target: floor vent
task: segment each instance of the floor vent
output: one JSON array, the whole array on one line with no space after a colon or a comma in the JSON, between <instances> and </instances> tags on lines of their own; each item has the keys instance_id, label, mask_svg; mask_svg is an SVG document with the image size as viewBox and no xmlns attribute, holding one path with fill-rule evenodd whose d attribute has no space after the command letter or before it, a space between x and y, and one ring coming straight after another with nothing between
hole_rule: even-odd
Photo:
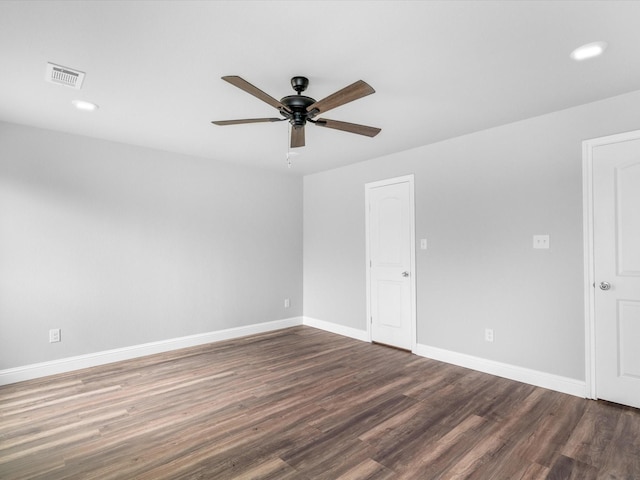
<instances>
[{"instance_id":1,"label":"floor vent","mask_svg":"<svg viewBox=\"0 0 640 480\"><path fill-rule=\"evenodd\" d=\"M47 63L47 66L45 80L49 82L70 87L76 89L81 89L85 74L86 73L51 63Z\"/></svg>"}]
</instances>

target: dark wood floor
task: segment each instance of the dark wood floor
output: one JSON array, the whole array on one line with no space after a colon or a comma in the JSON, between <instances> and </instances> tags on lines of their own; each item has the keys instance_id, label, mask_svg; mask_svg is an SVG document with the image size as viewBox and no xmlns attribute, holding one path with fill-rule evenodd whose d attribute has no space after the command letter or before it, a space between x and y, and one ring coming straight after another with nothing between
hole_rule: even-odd
<instances>
[{"instance_id":1,"label":"dark wood floor","mask_svg":"<svg viewBox=\"0 0 640 480\"><path fill-rule=\"evenodd\" d=\"M373 479L581 479L640 479L640 410L590 401L422 358L405 352L353 340L307 327L295 328L153 356L22 383L0 388L0 478L5 479Z\"/></svg>"}]
</instances>

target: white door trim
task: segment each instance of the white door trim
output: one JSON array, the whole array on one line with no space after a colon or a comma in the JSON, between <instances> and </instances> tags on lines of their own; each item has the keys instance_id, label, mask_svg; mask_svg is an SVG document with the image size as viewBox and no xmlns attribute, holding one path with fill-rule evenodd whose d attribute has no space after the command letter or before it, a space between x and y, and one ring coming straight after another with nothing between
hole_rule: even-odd
<instances>
[{"instance_id":1,"label":"white door trim","mask_svg":"<svg viewBox=\"0 0 640 480\"><path fill-rule=\"evenodd\" d=\"M414 183L414 174L407 175L386 179L365 184L365 217L366 253L365 257L366 285L366 335L369 342L372 342L371 323L371 300L370 255L370 224L369 213L370 191L372 188L406 182L409 182L410 196L409 206L410 230L410 265L411 275L410 279L411 311L411 352L416 353L417 337L417 319L416 296L416 277L415 254L415 206Z\"/></svg>"},{"instance_id":2,"label":"white door trim","mask_svg":"<svg viewBox=\"0 0 640 480\"><path fill-rule=\"evenodd\" d=\"M594 248L594 241L593 166L593 149L598 146L640 139L640 130L637 130L583 141L583 221L584 265L585 332L585 371L586 393L587 398L597 399L596 376L596 363L595 308L595 301Z\"/></svg>"}]
</instances>

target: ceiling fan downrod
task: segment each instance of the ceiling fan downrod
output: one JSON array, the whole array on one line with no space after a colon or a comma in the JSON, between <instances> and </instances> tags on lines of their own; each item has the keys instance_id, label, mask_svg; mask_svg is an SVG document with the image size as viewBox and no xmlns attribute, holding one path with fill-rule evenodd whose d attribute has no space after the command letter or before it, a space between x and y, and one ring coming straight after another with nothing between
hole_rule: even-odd
<instances>
[{"instance_id":1,"label":"ceiling fan downrod","mask_svg":"<svg viewBox=\"0 0 640 480\"><path fill-rule=\"evenodd\" d=\"M308 78L307 78L303 76L296 76L291 79L291 84L294 90L299 94L307 89L309 82Z\"/></svg>"}]
</instances>

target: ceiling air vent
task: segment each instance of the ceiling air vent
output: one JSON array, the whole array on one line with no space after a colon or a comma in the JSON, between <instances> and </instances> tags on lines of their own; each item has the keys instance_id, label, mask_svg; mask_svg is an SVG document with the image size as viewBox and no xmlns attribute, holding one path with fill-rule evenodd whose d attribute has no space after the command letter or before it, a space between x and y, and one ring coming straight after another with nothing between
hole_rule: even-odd
<instances>
[{"instance_id":1,"label":"ceiling air vent","mask_svg":"<svg viewBox=\"0 0 640 480\"><path fill-rule=\"evenodd\" d=\"M49 82L70 87L76 89L81 89L85 74L86 73L51 63L47 63L47 66L45 80Z\"/></svg>"}]
</instances>

